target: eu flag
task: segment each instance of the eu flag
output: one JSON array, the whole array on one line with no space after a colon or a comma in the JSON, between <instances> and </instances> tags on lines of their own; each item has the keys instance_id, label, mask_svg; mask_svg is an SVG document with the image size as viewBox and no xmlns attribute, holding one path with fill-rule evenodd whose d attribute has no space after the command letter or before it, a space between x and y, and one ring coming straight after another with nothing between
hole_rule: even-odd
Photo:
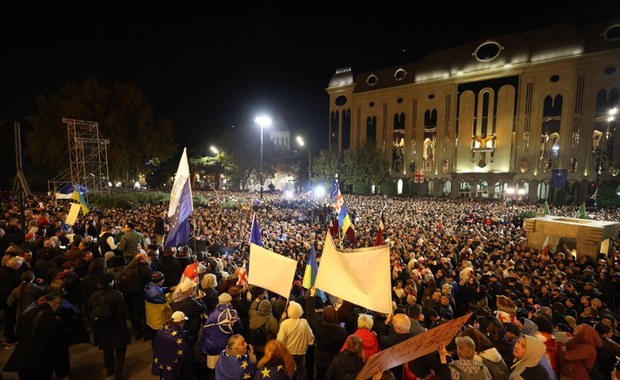
<instances>
[{"instance_id":1,"label":"eu flag","mask_svg":"<svg viewBox=\"0 0 620 380\"><path fill-rule=\"evenodd\" d=\"M338 183L337 176L334 176L330 193L330 199L332 203L335 203L337 199L339 192L339 187Z\"/></svg>"},{"instance_id":2,"label":"eu flag","mask_svg":"<svg viewBox=\"0 0 620 380\"><path fill-rule=\"evenodd\" d=\"M254 213L253 219L250 236L250 242L262 247L263 245L261 237L261 234L256 216Z\"/></svg>"},{"instance_id":3,"label":"eu flag","mask_svg":"<svg viewBox=\"0 0 620 380\"><path fill-rule=\"evenodd\" d=\"M188 243L190 234L189 218L193 210L193 204L190 180L189 166L187 158L186 147L183 152L176 175L170 198L170 204L168 214L170 221L170 229L165 243L165 247L174 247Z\"/></svg>"},{"instance_id":4,"label":"eu flag","mask_svg":"<svg viewBox=\"0 0 620 380\"><path fill-rule=\"evenodd\" d=\"M153 353L153 360L151 368L151 374L157 376L161 379L170 380L184 378L191 372L193 357L193 352L190 337L187 331L181 327L166 323L157 333L152 343Z\"/></svg>"}]
</instances>

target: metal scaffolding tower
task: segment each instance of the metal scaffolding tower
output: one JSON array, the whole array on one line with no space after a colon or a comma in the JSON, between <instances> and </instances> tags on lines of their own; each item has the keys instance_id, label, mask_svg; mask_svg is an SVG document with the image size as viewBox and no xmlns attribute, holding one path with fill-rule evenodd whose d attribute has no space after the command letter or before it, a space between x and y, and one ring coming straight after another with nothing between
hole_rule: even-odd
<instances>
[{"instance_id":1,"label":"metal scaffolding tower","mask_svg":"<svg viewBox=\"0 0 620 380\"><path fill-rule=\"evenodd\" d=\"M109 143L109 139L103 139L99 133L97 122L78 120L63 118L63 123L67 125L68 141L70 160L70 168L66 170L47 183L49 191L55 193L65 186L69 185L85 187L87 191L83 193L86 203L96 203L97 199L108 197L110 193L109 186L107 147Z\"/></svg>"}]
</instances>

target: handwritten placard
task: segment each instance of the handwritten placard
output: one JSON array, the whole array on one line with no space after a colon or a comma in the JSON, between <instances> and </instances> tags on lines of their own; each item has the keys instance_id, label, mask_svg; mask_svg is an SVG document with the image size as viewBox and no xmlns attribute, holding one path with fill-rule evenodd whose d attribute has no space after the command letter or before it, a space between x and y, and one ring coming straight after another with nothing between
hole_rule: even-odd
<instances>
[{"instance_id":1,"label":"handwritten placard","mask_svg":"<svg viewBox=\"0 0 620 380\"><path fill-rule=\"evenodd\" d=\"M472 314L471 312L466 315L444 323L434 328L424 332L387 349L381 351L369 358L361 372L357 375L356 380L362 380L371 378L376 373L380 371L384 371L436 351L441 343L448 344L470 317Z\"/></svg>"}]
</instances>

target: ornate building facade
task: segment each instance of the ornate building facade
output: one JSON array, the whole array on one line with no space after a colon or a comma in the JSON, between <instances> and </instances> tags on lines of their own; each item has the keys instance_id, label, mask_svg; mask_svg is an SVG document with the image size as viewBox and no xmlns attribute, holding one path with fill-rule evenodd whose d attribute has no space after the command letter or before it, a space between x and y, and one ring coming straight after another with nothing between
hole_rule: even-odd
<instances>
[{"instance_id":1,"label":"ornate building facade","mask_svg":"<svg viewBox=\"0 0 620 380\"><path fill-rule=\"evenodd\" d=\"M327 89L330 99L330 150L356 149L371 139L390 162L392 178L411 193L434 196L500 198L515 192L532 202L554 198L562 189L569 202L580 203L590 198L599 184L620 182L620 139L616 132L620 114L612 115L620 106L620 23L610 22L585 27L563 24L521 33L507 34L428 54L421 61L354 75L350 68L337 70Z\"/></svg>"}]
</instances>

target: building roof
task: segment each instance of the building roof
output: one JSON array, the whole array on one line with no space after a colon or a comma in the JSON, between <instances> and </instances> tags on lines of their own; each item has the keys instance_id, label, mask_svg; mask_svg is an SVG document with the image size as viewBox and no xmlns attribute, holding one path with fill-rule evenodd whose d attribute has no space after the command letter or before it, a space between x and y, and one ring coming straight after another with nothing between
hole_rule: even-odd
<instances>
[{"instance_id":1,"label":"building roof","mask_svg":"<svg viewBox=\"0 0 620 380\"><path fill-rule=\"evenodd\" d=\"M329 88L355 84L354 92L358 93L402 85L446 78L510 65L514 66L531 64L616 48L620 48L620 23L612 21L581 27L566 23L523 32L506 34L466 43L458 47L429 53L420 61L353 75L350 68L338 69L329 82Z\"/></svg>"}]
</instances>

